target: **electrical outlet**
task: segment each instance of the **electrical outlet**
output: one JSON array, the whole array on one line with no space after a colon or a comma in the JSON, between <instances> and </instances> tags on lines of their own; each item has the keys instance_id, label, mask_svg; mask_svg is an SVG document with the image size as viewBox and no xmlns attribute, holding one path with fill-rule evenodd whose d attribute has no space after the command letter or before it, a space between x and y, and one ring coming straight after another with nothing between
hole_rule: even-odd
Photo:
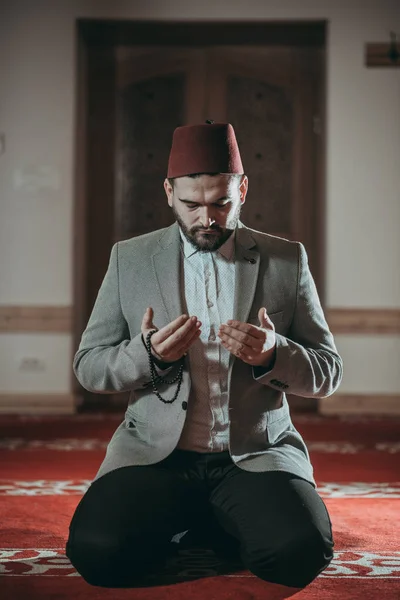
<instances>
[{"instance_id":1,"label":"electrical outlet","mask_svg":"<svg viewBox=\"0 0 400 600\"><path fill-rule=\"evenodd\" d=\"M25 371L34 372L44 371L46 367L45 361L40 359L36 357L23 357L20 363L19 370Z\"/></svg>"}]
</instances>

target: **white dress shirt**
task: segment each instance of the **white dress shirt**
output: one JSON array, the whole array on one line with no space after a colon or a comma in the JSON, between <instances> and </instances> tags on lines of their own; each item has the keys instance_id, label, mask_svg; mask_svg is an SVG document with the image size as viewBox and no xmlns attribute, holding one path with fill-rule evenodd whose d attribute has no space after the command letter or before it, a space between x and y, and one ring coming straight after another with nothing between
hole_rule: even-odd
<instances>
[{"instance_id":1,"label":"white dress shirt","mask_svg":"<svg viewBox=\"0 0 400 600\"><path fill-rule=\"evenodd\" d=\"M180 229L181 239L181 272L185 275L181 277L182 293L187 314L191 316L195 315L201 322L201 334L188 351L189 365L192 385L188 404L186 421L177 448L201 452L220 452L228 449L229 439L229 421L227 383L229 365L234 356L221 344L217 334L220 325L233 317L235 285L235 231L216 252L199 252L186 238Z\"/></svg>"}]
</instances>

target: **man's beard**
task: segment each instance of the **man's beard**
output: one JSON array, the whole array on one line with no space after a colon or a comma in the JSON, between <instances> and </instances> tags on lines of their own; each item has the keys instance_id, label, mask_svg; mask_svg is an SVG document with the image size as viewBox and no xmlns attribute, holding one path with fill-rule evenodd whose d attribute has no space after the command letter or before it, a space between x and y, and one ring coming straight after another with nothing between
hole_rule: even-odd
<instances>
[{"instance_id":1,"label":"man's beard","mask_svg":"<svg viewBox=\"0 0 400 600\"><path fill-rule=\"evenodd\" d=\"M205 229L199 226L189 229L185 224L173 206L172 209L174 216L187 240L198 250L201 252L212 252L218 250L226 241L230 236L236 227L240 217L242 205L239 203L235 212L227 222L226 228L222 229L214 224L206 230L214 233L201 233L200 230Z\"/></svg>"}]
</instances>

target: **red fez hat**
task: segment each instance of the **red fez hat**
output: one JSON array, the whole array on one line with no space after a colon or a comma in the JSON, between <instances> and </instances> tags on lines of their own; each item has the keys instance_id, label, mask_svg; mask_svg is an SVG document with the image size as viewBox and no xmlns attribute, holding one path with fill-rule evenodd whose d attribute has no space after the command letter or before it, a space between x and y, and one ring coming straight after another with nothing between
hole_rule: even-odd
<instances>
[{"instance_id":1,"label":"red fez hat","mask_svg":"<svg viewBox=\"0 0 400 600\"><path fill-rule=\"evenodd\" d=\"M221 123L210 121L205 124L183 126L176 128L173 135L172 146L169 158L167 178L181 177L197 173L232 173L243 174L244 172L239 150L234 130L231 124Z\"/></svg>"}]
</instances>

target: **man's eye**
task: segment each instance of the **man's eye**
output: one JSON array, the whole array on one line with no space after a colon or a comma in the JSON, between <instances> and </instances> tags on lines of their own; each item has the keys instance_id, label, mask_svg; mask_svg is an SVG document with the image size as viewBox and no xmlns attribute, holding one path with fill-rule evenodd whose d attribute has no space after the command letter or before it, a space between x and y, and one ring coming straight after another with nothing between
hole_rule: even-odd
<instances>
[{"instance_id":1,"label":"man's eye","mask_svg":"<svg viewBox=\"0 0 400 600\"><path fill-rule=\"evenodd\" d=\"M198 204L192 204L187 202L185 203L188 208L197 208L198 206ZM228 203L224 204L217 204L213 205L220 209L224 209L227 205Z\"/></svg>"}]
</instances>

